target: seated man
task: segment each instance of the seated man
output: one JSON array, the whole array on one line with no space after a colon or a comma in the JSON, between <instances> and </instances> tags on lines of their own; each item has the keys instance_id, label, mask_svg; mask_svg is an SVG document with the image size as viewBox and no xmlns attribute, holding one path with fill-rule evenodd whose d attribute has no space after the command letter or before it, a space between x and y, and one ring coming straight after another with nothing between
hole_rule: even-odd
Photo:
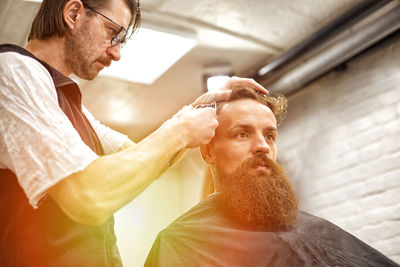
<instances>
[{"instance_id":1,"label":"seated man","mask_svg":"<svg viewBox=\"0 0 400 267\"><path fill-rule=\"evenodd\" d=\"M327 221L298 210L298 201L282 167L276 162L277 150L276 145L277 127L284 118L287 104L284 96L271 97L260 94L250 87L235 87L230 98L227 102L219 104L217 113L219 124L214 137L210 143L201 147L202 157L211 168L216 192L184 214L159 234L147 258L145 266L306 266L398 266L393 261L355 237Z\"/></svg>"}]
</instances>

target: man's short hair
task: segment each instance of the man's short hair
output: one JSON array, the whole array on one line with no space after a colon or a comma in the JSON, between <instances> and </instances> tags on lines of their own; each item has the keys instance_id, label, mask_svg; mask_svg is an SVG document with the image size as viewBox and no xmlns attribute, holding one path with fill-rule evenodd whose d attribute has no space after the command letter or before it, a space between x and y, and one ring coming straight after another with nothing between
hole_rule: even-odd
<instances>
[{"instance_id":1,"label":"man's short hair","mask_svg":"<svg viewBox=\"0 0 400 267\"><path fill-rule=\"evenodd\" d=\"M54 36L63 37L66 30L66 25L64 21L62 13L65 6L69 0L43 0L41 5L32 24L30 32L27 40L36 39L42 40ZM131 12L131 19L129 23L128 30L127 39L137 30L140 24L141 18L139 3L139 0L124 0ZM84 5L91 9L96 10L107 7L111 0L81 0Z\"/></svg>"},{"instance_id":2,"label":"man's short hair","mask_svg":"<svg viewBox=\"0 0 400 267\"><path fill-rule=\"evenodd\" d=\"M287 100L285 96L279 93L266 95L257 91L253 86L249 85L237 85L232 88L232 92L230 96L226 101L219 104L217 110L218 110L227 102L233 101L239 99L247 98L254 99L270 108L273 113L275 117L277 122L277 127L281 124L285 117L287 112Z\"/></svg>"}]
</instances>

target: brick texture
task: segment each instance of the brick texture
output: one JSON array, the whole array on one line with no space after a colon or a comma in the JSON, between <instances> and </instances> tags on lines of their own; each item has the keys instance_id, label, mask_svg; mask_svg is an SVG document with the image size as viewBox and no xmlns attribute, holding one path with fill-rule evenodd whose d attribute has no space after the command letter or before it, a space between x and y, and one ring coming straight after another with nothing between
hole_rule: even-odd
<instances>
[{"instance_id":1,"label":"brick texture","mask_svg":"<svg viewBox=\"0 0 400 267\"><path fill-rule=\"evenodd\" d=\"M289 97L289 107L287 117L280 129L278 144L279 160L287 170L300 200L301 209L331 221L380 251L396 262L400 263L400 63L400 41L393 41L348 62L346 71L332 72L307 87L303 90Z\"/></svg>"}]
</instances>

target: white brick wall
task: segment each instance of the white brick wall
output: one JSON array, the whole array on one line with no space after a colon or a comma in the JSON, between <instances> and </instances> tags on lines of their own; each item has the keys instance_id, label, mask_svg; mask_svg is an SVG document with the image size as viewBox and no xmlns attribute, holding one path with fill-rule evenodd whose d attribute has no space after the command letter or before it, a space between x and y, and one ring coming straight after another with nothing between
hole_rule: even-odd
<instances>
[{"instance_id":1,"label":"white brick wall","mask_svg":"<svg viewBox=\"0 0 400 267\"><path fill-rule=\"evenodd\" d=\"M289 98L289 106L287 118L281 126L278 144L278 160L286 167L298 194L302 210L327 219L341 227L377 249L400 264L400 42L397 41L370 52L349 62L346 70L341 72L332 72Z\"/></svg>"}]
</instances>

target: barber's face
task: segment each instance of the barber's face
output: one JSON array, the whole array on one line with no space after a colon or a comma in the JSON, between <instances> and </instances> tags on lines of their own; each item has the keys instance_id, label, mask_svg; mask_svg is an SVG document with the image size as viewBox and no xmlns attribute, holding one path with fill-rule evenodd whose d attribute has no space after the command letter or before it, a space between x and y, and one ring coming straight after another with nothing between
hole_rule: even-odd
<instances>
[{"instance_id":1,"label":"barber's face","mask_svg":"<svg viewBox=\"0 0 400 267\"><path fill-rule=\"evenodd\" d=\"M120 58L120 45L111 47L111 40L120 29L116 24L96 13L85 9L86 12L91 13L91 17L87 13L82 14L82 18L75 31L70 33L66 41L66 60L73 73L84 79L90 80L94 79L103 68L110 65L113 60L118 61ZM109 7L97 11L106 16L118 24L127 28L131 15L129 10L125 3L121 0L111 0Z\"/></svg>"},{"instance_id":2,"label":"barber's face","mask_svg":"<svg viewBox=\"0 0 400 267\"><path fill-rule=\"evenodd\" d=\"M276 161L276 148L277 128L275 116L269 108L252 99L240 99L224 104L219 112L218 118L219 124L214 137L210 144L202 149L203 157L212 167L217 169L223 175L229 175L239 168L243 161L253 157L258 154L263 154L274 161ZM249 172L260 173L270 173L269 168L261 164L253 167Z\"/></svg>"}]
</instances>

